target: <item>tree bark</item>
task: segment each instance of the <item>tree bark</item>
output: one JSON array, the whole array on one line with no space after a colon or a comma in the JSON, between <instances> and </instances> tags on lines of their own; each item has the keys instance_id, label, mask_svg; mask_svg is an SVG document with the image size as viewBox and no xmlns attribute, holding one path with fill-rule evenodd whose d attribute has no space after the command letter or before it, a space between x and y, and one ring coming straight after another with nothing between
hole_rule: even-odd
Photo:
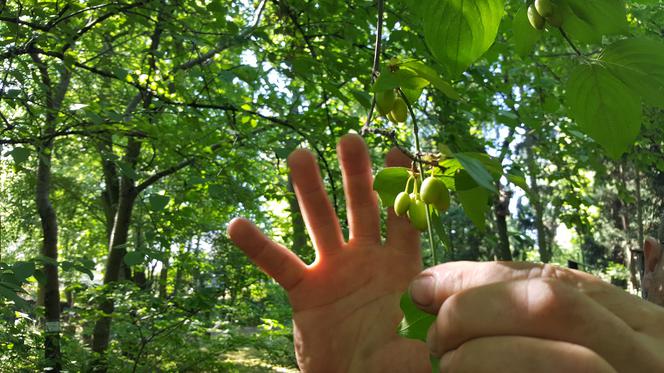
<instances>
[{"instance_id":1,"label":"tree bark","mask_svg":"<svg viewBox=\"0 0 664 373\"><path fill-rule=\"evenodd\" d=\"M52 372L60 372L62 367L60 345L60 303L58 261L58 229L56 212L50 200L52 169L52 157L54 146L54 135L56 128L57 115L66 94L70 81L71 73L64 66L60 71L60 79L57 86L53 86L47 66L37 54L32 54L31 58L37 65L45 91L46 111L44 130L47 139L37 144L38 162L35 193L36 205L40 218L43 239L41 249L41 255L51 260L43 264L45 279L44 283L40 284L40 291L43 296L44 306L44 328L45 366Z\"/></svg>"},{"instance_id":2,"label":"tree bark","mask_svg":"<svg viewBox=\"0 0 664 373\"><path fill-rule=\"evenodd\" d=\"M494 202L494 211L496 219L496 223L499 239L499 244L496 252L496 256L499 260L508 261L513 261L507 228L507 217L509 214L509 205L512 193L508 191L503 190L502 186L498 184L499 190L499 194Z\"/></svg>"},{"instance_id":3,"label":"tree bark","mask_svg":"<svg viewBox=\"0 0 664 373\"><path fill-rule=\"evenodd\" d=\"M169 265L170 259L170 248L166 248L165 251L164 260L161 267L159 276L158 287L158 294L161 299L167 299L167 291L168 275L170 264Z\"/></svg>"},{"instance_id":4,"label":"tree bark","mask_svg":"<svg viewBox=\"0 0 664 373\"><path fill-rule=\"evenodd\" d=\"M538 173L537 166L535 163L535 157L532 153L532 148L536 140L532 136L528 136L526 140L527 164L530 188L529 200L535 213L535 223L537 234L537 243L540 256L540 260L544 263L550 262L552 258L552 252L547 237L546 225L544 223L544 209L541 197L541 191L538 182Z\"/></svg>"},{"instance_id":5,"label":"tree bark","mask_svg":"<svg viewBox=\"0 0 664 373\"><path fill-rule=\"evenodd\" d=\"M301 211L300 210L299 204L295 195L291 178L289 174L287 188L289 192L287 198L289 204L292 229L292 251L302 257L306 255L307 237L306 228Z\"/></svg>"},{"instance_id":6,"label":"tree bark","mask_svg":"<svg viewBox=\"0 0 664 373\"><path fill-rule=\"evenodd\" d=\"M109 244L109 252L104 279L104 285L110 285L118 281L120 276L123 260L126 253L126 247L131 220L131 215L137 195L135 180L129 175L123 175L120 180L118 206ZM93 364L93 370L103 372L107 370L105 354L108 345L110 334L111 318L114 308L113 300L109 297L103 297L99 308L103 315L94 325L92 349L97 355ZM133 166L137 163L141 148L141 143L134 138L129 138L124 162Z\"/></svg>"}]
</instances>

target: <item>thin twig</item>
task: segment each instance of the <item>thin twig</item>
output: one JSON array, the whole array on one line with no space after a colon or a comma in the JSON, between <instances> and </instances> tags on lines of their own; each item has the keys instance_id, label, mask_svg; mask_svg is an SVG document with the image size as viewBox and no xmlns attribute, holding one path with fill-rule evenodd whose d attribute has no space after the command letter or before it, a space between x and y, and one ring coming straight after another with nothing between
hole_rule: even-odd
<instances>
[{"instance_id":1,"label":"thin twig","mask_svg":"<svg viewBox=\"0 0 664 373\"><path fill-rule=\"evenodd\" d=\"M568 36L562 27L559 27L558 29L563 37L568 43L576 53L579 56L583 56L583 53L579 50Z\"/></svg>"},{"instance_id":2,"label":"thin twig","mask_svg":"<svg viewBox=\"0 0 664 373\"><path fill-rule=\"evenodd\" d=\"M376 38L374 52L374 56L371 77L371 85L373 85L378 75L378 71L380 64L380 57L382 46L382 33L384 13L384 0L378 0L377 4L377 8L378 16L376 27ZM372 100L370 109L368 113L366 121L362 131L364 133L370 125L375 108L376 102L375 93Z\"/></svg>"},{"instance_id":3,"label":"thin twig","mask_svg":"<svg viewBox=\"0 0 664 373\"><path fill-rule=\"evenodd\" d=\"M400 88L398 92L405 102L411 117L413 124L413 132L415 139L416 148L417 152L416 156L420 174L423 181L425 176L423 164L420 159L422 153L419 138L419 128L413 108L404 92ZM429 239L429 244L431 252L432 265L436 265L438 263L433 238L432 224L430 214L430 208L428 204L425 205L427 224L427 228Z\"/></svg>"}]
</instances>

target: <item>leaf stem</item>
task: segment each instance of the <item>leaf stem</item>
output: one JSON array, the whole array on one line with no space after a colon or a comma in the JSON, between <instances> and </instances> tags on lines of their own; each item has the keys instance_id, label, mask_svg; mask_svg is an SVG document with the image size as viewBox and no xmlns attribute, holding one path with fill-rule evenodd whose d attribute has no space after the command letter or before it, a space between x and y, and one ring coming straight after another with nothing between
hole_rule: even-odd
<instances>
[{"instance_id":1,"label":"leaf stem","mask_svg":"<svg viewBox=\"0 0 664 373\"><path fill-rule=\"evenodd\" d=\"M413 132L416 146L417 154L415 154L416 162L419 168L419 172L424 179L424 169L422 161L420 159L420 155L422 154L419 136L419 127L413 108L404 92L399 87L398 92L406 104L413 123ZM430 209L428 204L425 204L428 234L429 238L429 245L431 252L432 265L437 265L437 259L433 237L433 233L430 214Z\"/></svg>"},{"instance_id":2,"label":"leaf stem","mask_svg":"<svg viewBox=\"0 0 664 373\"><path fill-rule=\"evenodd\" d=\"M563 37L577 54L577 56L583 56L583 54L576 46L569 37L562 27L559 27L558 29Z\"/></svg>"}]
</instances>

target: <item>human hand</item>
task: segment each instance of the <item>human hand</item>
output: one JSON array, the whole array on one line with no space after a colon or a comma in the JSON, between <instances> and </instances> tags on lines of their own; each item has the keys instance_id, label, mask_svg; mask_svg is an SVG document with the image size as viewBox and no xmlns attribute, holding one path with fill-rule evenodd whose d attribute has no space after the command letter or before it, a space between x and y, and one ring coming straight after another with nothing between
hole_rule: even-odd
<instances>
[{"instance_id":1,"label":"human hand","mask_svg":"<svg viewBox=\"0 0 664 373\"><path fill-rule=\"evenodd\" d=\"M317 254L315 262L307 266L292 252L263 235L253 224L243 219L234 219L227 229L231 238L255 264L272 277L286 290L293 309L294 335L297 360L301 370L305 372L431 372L425 343L398 337L395 331L402 317L399 305L400 296L413 278L421 269L419 234L405 218L395 216L392 208L388 213L386 242L381 243L377 197L372 188L373 179L369 154L363 141L358 135L346 135L340 141L337 150L341 164L351 238L345 242L336 216L327 196L313 155L305 150L296 150L288 159L295 191L310 235ZM387 155L386 162L390 166L409 166L409 159L394 149Z\"/></svg>"},{"instance_id":2,"label":"human hand","mask_svg":"<svg viewBox=\"0 0 664 373\"><path fill-rule=\"evenodd\" d=\"M427 341L431 354L441 358L440 371L456 373L471 372L610 372L615 373L642 372L647 373L664 372L664 309L625 292L586 273L547 265L499 262L485 263L456 262L440 265L426 270L416 277L410 288L412 299L425 311L438 316L429 331Z\"/></svg>"}]
</instances>

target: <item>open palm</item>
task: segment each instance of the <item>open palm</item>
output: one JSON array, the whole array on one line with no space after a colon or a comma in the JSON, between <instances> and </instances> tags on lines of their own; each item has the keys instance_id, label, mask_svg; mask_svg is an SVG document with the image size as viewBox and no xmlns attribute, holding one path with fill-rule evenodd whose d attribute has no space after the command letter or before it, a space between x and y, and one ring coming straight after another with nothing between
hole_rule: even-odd
<instances>
[{"instance_id":1,"label":"open palm","mask_svg":"<svg viewBox=\"0 0 664 373\"><path fill-rule=\"evenodd\" d=\"M411 280L421 269L419 249L419 234L406 219L396 217L391 209L388 214L388 237L386 243L381 243L377 197L372 188L371 162L364 141L358 135L348 135L342 138L337 148L342 170L350 231L349 241L345 242L336 216L327 196L313 155L305 150L297 150L288 158L297 197L317 255L314 263L306 265L291 251L269 239L247 220L235 219L229 226L229 236L260 268L282 285L287 292L293 309L295 346L299 367L306 372L367 372L382 371L411 372L430 371L426 344L401 338L395 332L402 315L399 306L399 298ZM408 165L408 159L394 149L387 156L387 165Z\"/></svg>"}]
</instances>

